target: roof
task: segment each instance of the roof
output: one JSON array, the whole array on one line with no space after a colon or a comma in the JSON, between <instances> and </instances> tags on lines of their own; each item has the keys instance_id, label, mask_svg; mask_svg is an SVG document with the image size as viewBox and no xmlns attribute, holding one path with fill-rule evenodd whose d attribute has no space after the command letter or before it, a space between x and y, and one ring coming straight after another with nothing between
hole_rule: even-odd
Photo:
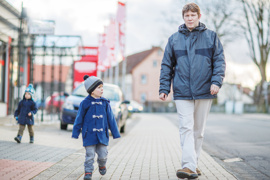
<instances>
[{"instance_id":1,"label":"roof","mask_svg":"<svg viewBox=\"0 0 270 180\"><path fill-rule=\"evenodd\" d=\"M127 56L126 60L127 62L126 70L126 74L131 74L132 70L141 62L148 56L153 52L162 48L153 46L151 49L147 50ZM121 76L122 72L122 66L123 62L122 60L119 64L119 73Z\"/></svg>"},{"instance_id":2,"label":"roof","mask_svg":"<svg viewBox=\"0 0 270 180\"><path fill-rule=\"evenodd\" d=\"M8 2L5 0L0 0L0 4L7 10L15 16L19 18L20 16L20 12L15 8Z\"/></svg>"}]
</instances>

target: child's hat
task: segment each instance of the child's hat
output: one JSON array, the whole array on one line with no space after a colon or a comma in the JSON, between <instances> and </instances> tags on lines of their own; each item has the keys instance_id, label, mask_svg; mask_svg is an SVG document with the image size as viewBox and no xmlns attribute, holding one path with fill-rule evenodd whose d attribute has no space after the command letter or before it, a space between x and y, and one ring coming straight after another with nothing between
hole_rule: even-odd
<instances>
[{"instance_id":1,"label":"child's hat","mask_svg":"<svg viewBox=\"0 0 270 180\"><path fill-rule=\"evenodd\" d=\"M103 84L103 81L97 77L95 76L91 76L89 77L88 75L84 75L83 80L84 78L84 85L87 92L91 95L92 92L101 84Z\"/></svg>"},{"instance_id":2,"label":"child's hat","mask_svg":"<svg viewBox=\"0 0 270 180\"><path fill-rule=\"evenodd\" d=\"M27 92L31 95L32 99L33 99L33 98L35 91L32 84L29 84L25 91L25 94Z\"/></svg>"}]
</instances>

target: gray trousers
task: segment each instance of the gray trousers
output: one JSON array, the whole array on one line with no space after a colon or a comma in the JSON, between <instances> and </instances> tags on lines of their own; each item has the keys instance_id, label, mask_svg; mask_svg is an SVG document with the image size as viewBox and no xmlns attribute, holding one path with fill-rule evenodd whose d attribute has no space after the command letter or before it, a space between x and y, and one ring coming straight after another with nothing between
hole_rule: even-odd
<instances>
[{"instance_id":1,"label":"gray trousers","mask_svg":"<svg viewBox=\"0 0 270 180\"><path fill-rule=\"evenodd\" d=\"M179 126L180 136L182 151L182 168L188 168L194 172L196 172L199 157L202 146L206 121L212 104L212 99L200 99L198 100L175 100L179 121Z\"/></svg>"},{"instance_id":2,"label":"gray trousers","mask_svg":"<svg viewBox=\"0 0 270 180\"><path fill-rule=\"evenodd\" d=\"M94 168L93 162L94 163L95 154L96 152L98 156L97 161L97 162L99 166L105 166L107 161L107 156L108 152L107 150L107 146L106 146L102 144L95 144L97 145L87 146L85 147L86 151L85 162L84 164L85 168L85 172L93 172Z\"/></svg>"}]
</instances>

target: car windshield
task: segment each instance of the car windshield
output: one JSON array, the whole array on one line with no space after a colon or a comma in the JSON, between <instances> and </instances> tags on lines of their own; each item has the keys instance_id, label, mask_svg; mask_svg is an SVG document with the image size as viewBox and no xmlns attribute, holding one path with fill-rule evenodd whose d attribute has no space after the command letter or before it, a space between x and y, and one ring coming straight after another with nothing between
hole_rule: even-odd
<instances>
[{"instance_id":1,"label":"car windshield","mask_svg":"<svg viewBox=\"0 0 270 180\"><path fill-rule=\"evenodd\" d=\"M107 86L106 87L106 83L103 87L103 94L102 96L110 100L111 101L118 101L120 100L119 93L119 89L117 87ZM77 96L84 97L88 96L87 90L86 92L83 82L82 84L81 84L73 91L72 95Z\"/></svg>"}]
</instances>

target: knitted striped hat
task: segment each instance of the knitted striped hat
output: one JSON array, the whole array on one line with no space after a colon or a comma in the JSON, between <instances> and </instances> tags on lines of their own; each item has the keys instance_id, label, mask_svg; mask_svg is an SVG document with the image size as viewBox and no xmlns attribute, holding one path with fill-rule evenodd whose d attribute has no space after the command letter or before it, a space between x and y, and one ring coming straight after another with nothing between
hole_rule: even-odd
<instances>
[{"instance_id":1,"label":"knitted striped hat","mask_svg":"<svg viewBox=\"0 0 270 180\"><path fill-rule=\"evenodd\" d=\"M35 93L35 91L32 84L29 84L25 91L25 93L28 92L31 96L32 100L35 98L33 97Z\"/></svg>"},{"instance_id":2,"label":"knitted striped hat","mask_svg":"<svg viewBox=\"0 0 270 180\"><path fill-rule=\"evenodd\" d=\"M86 75L82 78L84 78L84 85L87 92L91 95L92 92L101 84L103 84L102 80L95 76L90 76L90 77L87 75Z\"/></svg>"}]
</instances>

